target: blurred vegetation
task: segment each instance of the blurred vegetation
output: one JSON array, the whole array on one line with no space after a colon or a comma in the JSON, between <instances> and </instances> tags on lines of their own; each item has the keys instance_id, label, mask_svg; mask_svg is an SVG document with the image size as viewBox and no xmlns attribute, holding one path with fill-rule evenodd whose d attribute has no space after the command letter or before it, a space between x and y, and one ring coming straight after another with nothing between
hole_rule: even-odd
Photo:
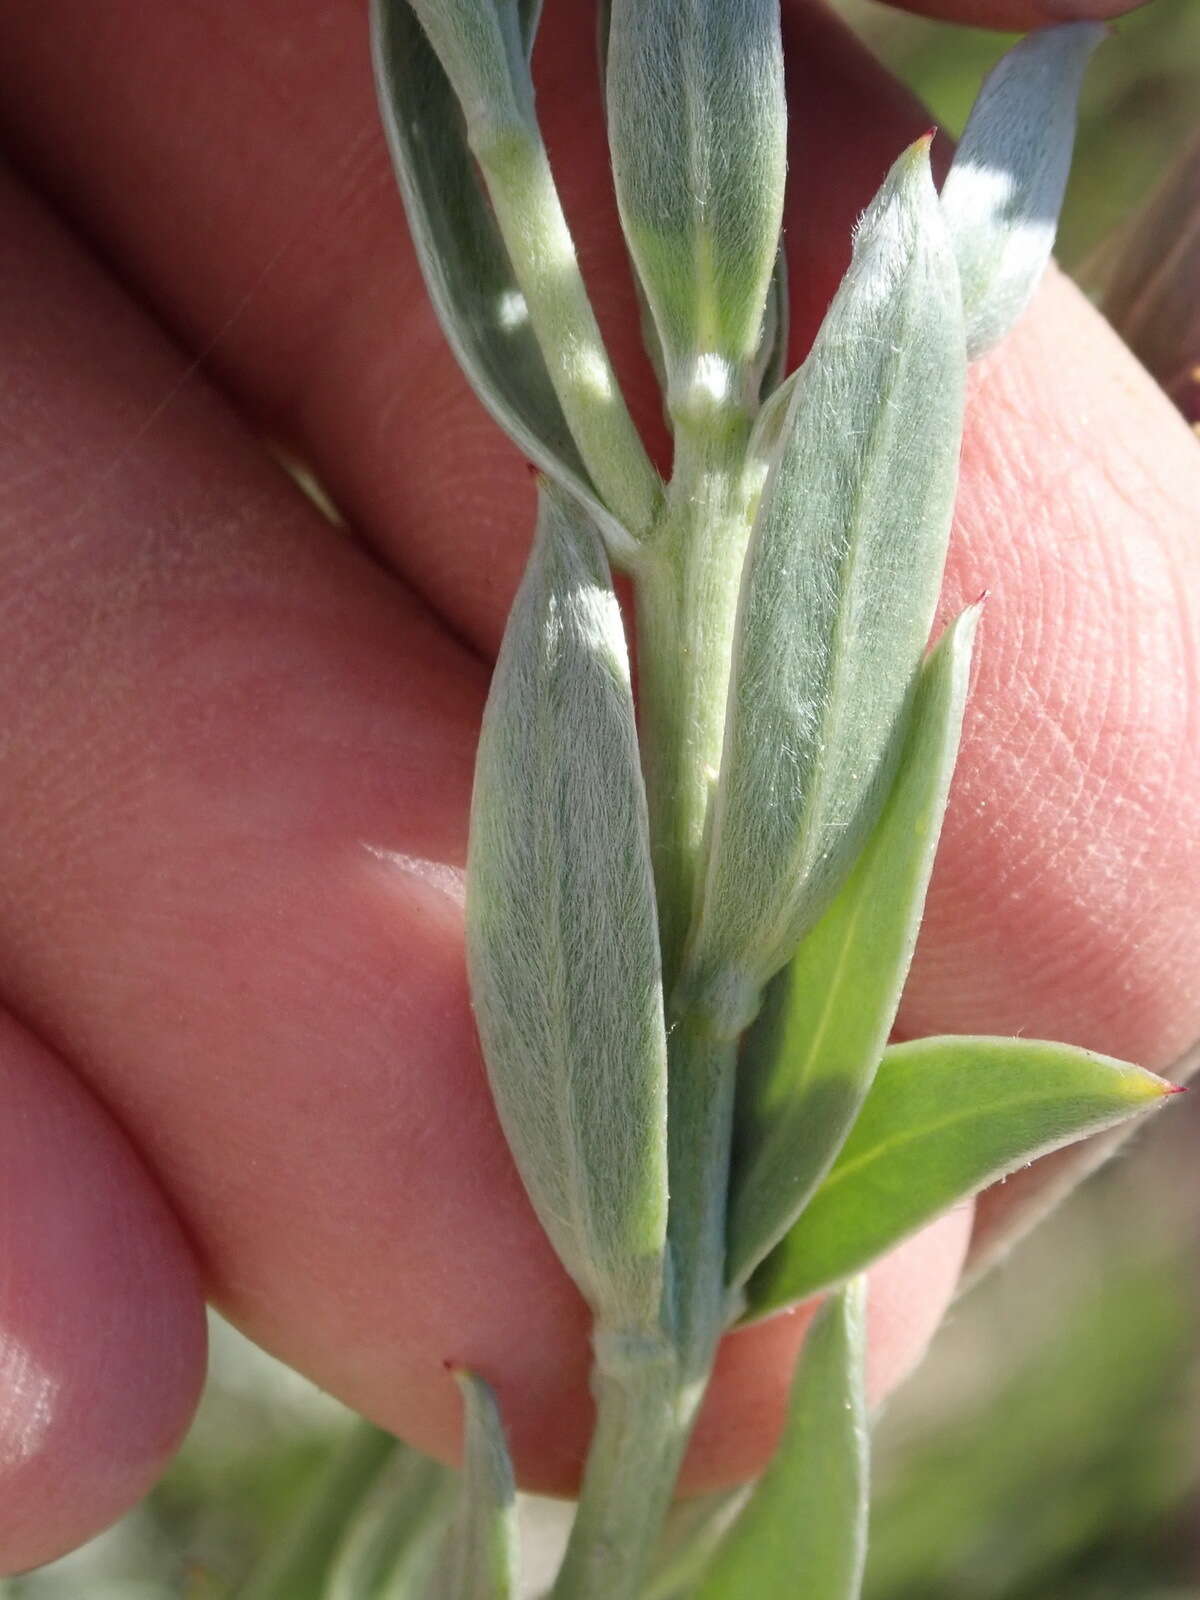
<instances>
[{"instance_id":1,"label":"blurred vegetation","mask_svg":"<svg viewBox=\"0 0 1200 1600\"><path fill-rule=\"evenodd\" d=\"M892 1403L877 1435L877 1505L866 1600L1200 1600L1200 1370L1195 1266L1200 1225L1200 1174L1194 1154L1200 1119L1200 1093L1150 1130L1126 1157L1096 1180L951 1316L919 1376ZM215 1321L211 1382L196 1425L172 1470L143 1507L85 1550L36 1574L0 1584L4 1600L215 1600L229 1593L288 1529L348 1424L348 1413ZM1200 99L1200 0L1160 0L1119 24L1119 38L1098 53L1086 87L1075 171L1060 236L1060 260L1076 269L1138 205L1196 128ZM980 78L1008 43L1003 36L927 22L855 0L842 6L876 53L916 90L949 133L959 133Z\"/></svg>"},{"instance_id":2,"label":"blurred vegetation","mask_svg":"<svg viewBox=\"0 0 1200 1600\"><path fill-rule=\"evenodd\" d=\"M1086 1188L952 1315L917 1378L892 1404L878 1437L874 1531L866 1600L1194 1600L1200 1596L1200 1299L1195 1268L1200 1237L1200 1187L1194 1163L1200 1104L1189 1104L1172 1126L1167 1118Z\"/></svg>"},{"instance_id":3,"label":"blurred vegetation","mask_svg":"<svg viewBox=\"0 0 1200 1600\"><path fill-rule=\"evenodd\" d=\"M1158 0L1116 22L1113 35L1095 54L1085 79L1075 160L1056 251L1064 267L1075 272L1116 226L1138 208L1200 123L1200 4L1195 0ZM841 0L839 7L875 54L916 92L942 127L955 138L960 134L980 80L1016 36L931 22L863 0Z\"/></svg>"},{"instance_id":4,"label":"blurred vegetation","mask_svg":"<svg viewBox=\"0 0 1200 1600\"><path fill-rule=\"evenodd\" d=\"M1195 1267L1200 1239L1200 1175L1195 1162L1200 1094L1162 1118L953 1312L919 1374L890 1404L877 1431L874 1524L865 1600L1200 1600L1200 1298ZM6 1600L227 1600L259 1562L306 1520L305 1503L347 1432L350 1414L215 1320L211 1382L196 1425L172 1471L140 1510L77 1555L0 1589ZM561 1511L542 1503L532 1506L528 1525L554 1545L563 1535Z\"/></svg>"}]
</instances>

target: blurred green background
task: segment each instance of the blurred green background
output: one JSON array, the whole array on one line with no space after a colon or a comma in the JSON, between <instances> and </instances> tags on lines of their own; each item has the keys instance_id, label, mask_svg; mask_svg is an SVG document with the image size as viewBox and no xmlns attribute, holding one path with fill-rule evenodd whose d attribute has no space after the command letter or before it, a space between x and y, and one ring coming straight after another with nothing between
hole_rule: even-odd
<instances>
[{"instance_id":1,"label":"blurred green background","mask_svg":"<svg viewBox=\"0 0 1200 1600\"><path fill-rule=\"evenodd\" d=\"M1195 0L1158 0L1114 24L1114 37L1101 46L1089 67L1082 98L1075 162L1058 238L1057 255L1067 270L1076 271L1111 231L1141 205L1156 182L1200 125L1200 4ZM980 79L1015 37L933 23L863 0L841 0L839 7L878 56L911 85L929 107L939 125L956 137L961 131Z\"/></svg>"},{"instance_id":2,"label":"blurred green background","mask_svg":"<svg viewBox=\"0 0 1200 1600\"><path fill-rule=\"evenodd\" d=\"M952 1314L920 1373L891 1404L877 1434L875 1511L867 1600L1200 1600L1200 1355L1196 1263L1200 1234L1199 1093L1171 1109ZM182 1455L146 1504L103 1538L53 1567L0 1586L5 1600L212 1600L228 1594L288 1525L349 1420L342 1408L267 1358L214 1318L211 1380L205 1401ZM1079 271L1116 226L1136 209L1200 122L1200 0L1161 0L1118 24L1118 36L1098 53L1086 86L1074 176L1060 234L1060 260ZM959 133L980 79L1008 42L1003 36L933 24L857 0L842 6L876 53L915 88L947 131Z\"/></svg>"}]
</instances>

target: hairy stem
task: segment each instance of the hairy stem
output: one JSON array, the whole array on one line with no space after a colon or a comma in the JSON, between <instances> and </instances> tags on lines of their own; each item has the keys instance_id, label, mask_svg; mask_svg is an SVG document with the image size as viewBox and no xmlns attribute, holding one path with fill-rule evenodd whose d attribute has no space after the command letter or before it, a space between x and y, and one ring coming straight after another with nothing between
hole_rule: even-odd
<instances>
[{"instance_id":1,"label":"hairy stem","mask_svg":"<svg viewBox=\"0 0 1200 1600\"><path fill-rule=\"evenodd\" d=\"M713 435L678 432L675 468L667 504L637 573L636 590L640 731L663 954L664 992L670 1002L681 967L684 947L696 905L708 805L720 764L739 578L749 530L743 462L748 429L739 422Z\"/></svg>"},{"instance_id":2,"label":"hairy stem","mask_svg":"<svg viewBox=\"0 0 1200 1600\"><path fill-rule=\"evenodd\" d=\"M595 1378L597 1420L579 1510L554 1600L632 1600L639 1592L707 1383L724 1319L724 1237L737 1040L688 1009L685 996L676 992L698 890L709 796L719 767L739 576L749 527L743 463L748 427L743 417L725 415L705 429L679 429L675 471L668 499L636 572L641 735L668 1007L671 1279L663 1319L671 1342L669 1363L631 1341L620 1347L598 1333Z\"/></svg>"},{"instance_id":3,"label":"hairy stem","mask_svg":"<svg viewBox=\"0 0 1200 1600\"><path fill-rule=\"evenodd\" d=\"M554 387L577 446L600 496L636 539L645 536L661 504L661 484L626 408L580 273L574 247L543 144L536 130L520 126L472 143Z\"/></svg>"},{"instance_id":4,"label":"hairy stem","mask_svg":"<svg viewBox=\"0 0 1200 1600\"><path fill-rule=\"evenodd\" d=\"M553 1591L554 1600L621 1600L638 1595L671 1496L692 1419L685 1411L674 1352L666 1341L636 1349L633 1341L619 1354L620 1337L609 1339L598 1331L593 1382L597 1413L578 1510L567 1551Z\"/></svg>"}]
</instances>

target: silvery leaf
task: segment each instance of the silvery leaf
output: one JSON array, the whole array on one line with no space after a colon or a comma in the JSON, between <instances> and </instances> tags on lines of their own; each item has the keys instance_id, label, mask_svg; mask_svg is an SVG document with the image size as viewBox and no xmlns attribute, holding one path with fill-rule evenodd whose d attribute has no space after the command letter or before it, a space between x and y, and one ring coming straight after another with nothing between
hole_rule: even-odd
<instances>
[{"instance_id":1,"label":"silvery leaf","mask_svg":"<svg viewBox=\"0 0 1200 1600\"><path fill-rule=\"evenodd\" d=\"M927 140L902 155L859 226L852 263L791 392L780 440L761 496L742 581L725 738L699 929L692 954L692 981L710 994L702 1004L733 1028L831 900L874 824L889 787L940 586L956 483L965 365L957 273L929 172Z\"/></svg>"},{"instance_id":2,"label":"silvery leaf","mask_svg":"<svg viewBox=\"0 0 1200 1600\"><path fill-rule=\"evenodd\" d=\"M464 1409L464 1454L458 1515L446 1542L440 1583L434 1585L438 1600L517 1600L519 1590L517 1505L515 1483L499 1411L491 1388L473 1372L459 1370L454 1373L462 1394Z\"/></svg>"},{"instance_id":3,"label":"silvery leaf","mask_svg":"<svg viewBox=\"0 0 1200 1600\"><path fill-rule=\"evenodd\" d=\"M857 1272L950 1207L1039 1156L1160 1106L1173 1088L1158 1077L1132 1065L1069 1046L1023 1038L953 1037L923 1039L889 1047L853 1128L829 1174L799 1218L749 1281L746 1320L757 1319L800 1301Z\"/></svg>"},{"instance_id":4,"label":"silvery leaf","mask_svg":"<svg viewBox=\"0 0 1200 1600\"><path fill-rule=\"evenodd\" d=\"M834 1160L866 1096L893 1024L916 941L958 747L979 610L972 606L948 629L921 674L899 769L881 817L836 899L769 987L764 1009L740 1047L727 1269L729 1285L739 1286L795 1221Z\"/></svg>"},{"instance_id":5,"label":"silvery leaf","mask_svg":"<svg viewBox=\"0 0 1200 1600\"><path fill-rule=\"evenodd\" d=\"M767 291L777 253L783 196L786 119L778 4L768 0L613 0L608 35L607 74L608 119L613 168L624 231L658 328L672 396L719 402L740 387L760 341Z\"/></svg>"},{"instance_id":6,"label":"silvery leaf","mask_svg":"<svg viewBox=\"0 0 1200 1600\"><path fill-rule=\"evenodd\" d=\"M778 1450L702 1580L692 1592L692 1600L745 1600L787 1595L809 1600L855 1600L860 1591L866 1553L869 1480L869 1440L865 1393L866 1285L861 1278L830 1298L815 1318L803 1345L791 1391L784 1434Z\"/></svg>"},{"instance_id":7,"label":"silvery leaf","mask_svg":"<svg viewBox=\"0 0 1200 1600\"><path fill-rule=\"evenodd\" d=\"M565 1265L607 1327L656 1327L661 1298L666 1214L666 1051L657 927L645 805L622 620L596 530L562 492L544 482L535 545L505 633L481 733L471 824L467 919L472 994L492 1089L506 1134L538 1214Z\"/></svg>"},{"instance_id":8,"label":"silvery leaf","mask_svg":"<svg viewBox=\"0 0 1200 1600\"><path fill-rule=\"evenodd\" d=\"M974 359L996 344L1009 330L1031 298L1050 257L1072 154L1078 97L1087 59L1105 32L1101 24L1082 22L1041 29L1027 36L1003 57L986 79L969 118L942 191L942 206L959 264L969 358Z\"/></svg>"},{"instance_id":9,"label":"silvery leaf","mask_svg":"<svg viewBox=\"0 0 1200 1600\"><path fill-rule=\"evenodd\" d=\"M519 286L468 145L463 117L445 72L407 0L372 0L372 36L379 106L415 249L432 303L459 364L494 419L529 459L588 506L613 553L627 555L632 547L628 533L600 501L575 444L550 378ZM516 21L530 43L537 7L526 3Z\"/></svg>"}]
</instances>

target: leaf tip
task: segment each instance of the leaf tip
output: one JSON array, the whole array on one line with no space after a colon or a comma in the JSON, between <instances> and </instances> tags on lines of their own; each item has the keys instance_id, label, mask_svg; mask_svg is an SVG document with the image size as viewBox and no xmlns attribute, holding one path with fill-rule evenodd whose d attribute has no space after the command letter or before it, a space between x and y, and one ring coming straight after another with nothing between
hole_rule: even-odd
<instances>
[{"instance_id":1,"label":"leaf tip","mask_svg":"<svg viewBox=\"0 0 1200 1600\"><path fill-rule=\"evenodd\" d=\"M1132 1068L1130 1075L1129 1087L1131 1092L1130 1098L1136 1102L1143 1102L1151 1106L1161 1104L1170 1098L1187 1091L1188 1086L1170 1081L1144 1069Z\"/></svg>"},{"instance_id":2,"label":"leaf tip","mask_svg":"<svg viewBox=\"0 0 1200 1600\"><path fill-rule=\"evenodd\" d=\"M936 126L931 126L928 130L910 144L903 153L898 164L907 172L924 170L929 164L931 147L938 130Z\"/></svg>"}]
</instances>

